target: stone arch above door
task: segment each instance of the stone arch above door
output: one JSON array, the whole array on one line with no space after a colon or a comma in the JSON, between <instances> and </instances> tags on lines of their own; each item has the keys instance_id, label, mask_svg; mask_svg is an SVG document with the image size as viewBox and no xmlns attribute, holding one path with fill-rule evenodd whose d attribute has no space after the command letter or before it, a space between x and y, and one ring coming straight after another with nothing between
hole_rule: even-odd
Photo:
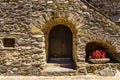
<instances>
[{"instance_id":1,"label":"stone arch above door","mask_svg":"<svg viewBox=\"0 0 120 80\"><path fill-rule=\"evenodd\" d=\"M44 33L45 34L49 34L50 31L54 26L59 25L64 25L68 27L72 32L74 34L76 34L77 30L76 32L75 25L73 23L65 18L54 18L56 19L52 19L44 24L42 30Z\"/></svg>"}]
</instances>

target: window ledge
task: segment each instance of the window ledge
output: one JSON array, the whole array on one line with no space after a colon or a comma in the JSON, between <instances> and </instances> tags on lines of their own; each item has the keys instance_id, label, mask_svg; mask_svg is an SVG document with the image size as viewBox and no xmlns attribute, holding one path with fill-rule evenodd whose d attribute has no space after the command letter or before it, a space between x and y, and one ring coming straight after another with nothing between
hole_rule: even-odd
<instances>
[{"instance_id":1,"label":"window ledge","mask_svg":"<svg viewBox=\"0 0 120 80\"><path fill-rule=\"evenodd\" d=\"M16 50L16 48L10 47L6 47L4 48L0 48L0 50Z\"/></svg>"}]
</instances>

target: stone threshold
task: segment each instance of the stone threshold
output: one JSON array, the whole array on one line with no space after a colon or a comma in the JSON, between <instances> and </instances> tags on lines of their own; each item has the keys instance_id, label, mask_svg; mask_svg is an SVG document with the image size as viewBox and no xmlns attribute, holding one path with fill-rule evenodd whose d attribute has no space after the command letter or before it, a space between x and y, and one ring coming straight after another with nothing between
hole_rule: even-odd
<instances>
[{"instance_id":1,"label":"stone threshold","mask_svg":"<svg viewBox=\"0 0 120 80\"><path fill-rule=\"evenodd\" d=\"M63 58L59 58L57 59L51 59L45 66L43 72L42 70L42 75L43 75L47 76L45 75L50 76L48 75L54 76L58 76L71 75L75 75L77 71L75 68L74 63L74 62L69 59L65 58L67 59Z\"/></svg>"}]
</instances>

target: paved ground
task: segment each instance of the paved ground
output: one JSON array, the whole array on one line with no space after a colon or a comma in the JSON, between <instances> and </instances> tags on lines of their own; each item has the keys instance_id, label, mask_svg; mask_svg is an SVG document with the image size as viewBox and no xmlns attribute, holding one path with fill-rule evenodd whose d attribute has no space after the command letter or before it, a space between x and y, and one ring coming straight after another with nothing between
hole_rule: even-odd
<instances>
[{"instance_id":1,"label":"paved ground","mask_svg":"<svg viewBox=\"0 0 120 80\"><path fill-rule=\"evenodd\" d=\"M0 80L120 80L120 76L119 75L113 76L105 77L94 75L81 75L79 76L0 76Z\"/></svg>"},{"instance_id":2,"label":"paved ground","mask_svg":"<svg viewBox=\"0 0 120 80\"><path fill-rule=\"evenodd\" d=\"M116 75L114 76L101 76L89 74L90 75L84 75L70 76L0 76L0 80L120 80L120 73L117 69Z\"/></svg>"}]
</instances>

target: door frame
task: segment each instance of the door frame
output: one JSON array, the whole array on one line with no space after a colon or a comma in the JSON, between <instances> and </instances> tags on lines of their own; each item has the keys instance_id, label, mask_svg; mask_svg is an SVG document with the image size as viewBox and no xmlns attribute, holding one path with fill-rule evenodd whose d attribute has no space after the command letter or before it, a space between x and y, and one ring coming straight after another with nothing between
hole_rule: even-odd
<instances>
[{"instance_id":1,"label":"door frame","mask_svg":"<svg viewBox=\"0 0 120 80\"><path fill-rule=\"evenodd\" d=\"M72 22L65 18L57 18L53 19L47 22L41 27L43 27L42 30L43 34L44 32L45 44L45 49L44 54L46 55L45 59L47 64L47 62L49 58L48 56L49 52L48 54L49 42L49 33L52 28L57 25L64 25L68 27L71 31L73 36L72 41L73 41L72 43L73 45L72 46L73 50L72 48L73 53L72 51L73 55L72 53L73 60L75 63L76 65L77 59L77 50L76 41L76 37L77 29L76 29L74 24Z\"/></svg>"}]
</instances>

